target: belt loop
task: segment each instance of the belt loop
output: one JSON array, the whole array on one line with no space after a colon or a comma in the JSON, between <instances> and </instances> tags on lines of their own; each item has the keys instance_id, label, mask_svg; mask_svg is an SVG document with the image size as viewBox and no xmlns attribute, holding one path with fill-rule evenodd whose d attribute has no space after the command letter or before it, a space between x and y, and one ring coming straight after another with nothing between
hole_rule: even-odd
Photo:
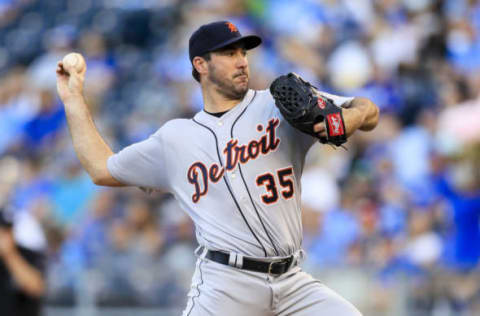
<instances>
[{"instance_id":1,"label":"belt loop","mask_svg":"<svg viewBox=\"0 0 480 316\"><path fill-rule=\"evenodd\" d=\"M300 249L299 252L299 261L300 263L304 261L306 257L306 253L305 253L304 249Z\"/></svg>"},{"instance_id":2,"label":"belt loop","mask_svg":"<svg viewBox=\"0 0 480 316\"><path fill-rule=\"evenodd\" d=\"M293 259L289 267L289 269L300 264L303 260L304 256L304 252L303 249L298 249L293 255Z\"/></svg>"},{"instance_id":3,"label":"belt loop","mask_svg":"<svg viewBox=\"0 0 480 316\"><path fill-rule=\"evenodd\" d=\"M304 261L305 257L305 251L302 249L298 249L300 250L296 251L294 255L295 259L295 265L299 265L300 264Z\"/></svg>"},{"instance_id":4,"label":"belt loop","mask_svg":"<svg viewBox=\"0 0 480 316\"><path fill-rule=\"evenodd\" d=\"M234 252L230 252L229 255L229 259L228 264L233 267L236 267L237 259L237 254Z\"/></svg>"},{"instance_id":5,"label":"belt loop","mask_svg":"<svg viewBox=\"0 0 480 316\"><path fill-rule=\"evenodd\" d=\"M237 258L236 267L240 269L244 268L243 267L243 255L239 254L237 254Z\"/></svg>"},{"instance_id":6,"label":"belt loop","mask_svg":"<svg viewBox=\"0 0 480 316\"><path fill-rule=\"evenodd\" d=\"M300 252L301 251L296 251L293 255L292 266L296 264L299 258Z\"/></svg>"},{"instance_id":7,"label":"belt loop","mask_svg":"<svg viewBox=\"0 0 480 316\"><path fill-rule=\"evenodd\" d=\"M201 259L203 259L205 258L208 251L207 247L203 246L200 246L196 248L194 252L197 257Z\"/></svg>"},{"instance_id":8,"label":"belt loop","mask_svg":"<svg viewBox=\"0 0 480 316\"><path fill-rule=\"evenodd\" d=\"M201 258L204 259L206 256L208 252L208 248L206 247L205 246L201 254Z\"/></svg>"}]
</instances>

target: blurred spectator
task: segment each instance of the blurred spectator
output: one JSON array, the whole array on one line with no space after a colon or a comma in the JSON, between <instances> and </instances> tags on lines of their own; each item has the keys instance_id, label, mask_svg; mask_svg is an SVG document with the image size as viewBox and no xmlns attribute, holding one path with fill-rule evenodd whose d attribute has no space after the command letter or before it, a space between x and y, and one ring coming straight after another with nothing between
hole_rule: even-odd
<instances>
[{"instance_id":1,"label":"blurred spectator","mask_svg":"<svg viewBox=\"0 0 480 316\"><path fill-rule=\"evenodd\" d=\"M39 92L40 101L39 99L39 109L35 116L28 122L26 124L24 128L25 138L25 143L24 147L34 152L36 151L38 147L51 147L54 141L53 139L61 128L65 122L65 116L63 106L55 100L52 91L48 90L43 90Z\"/></svg>"},{"instance_id":2,"label":"blurred spectator","mask_svg":"<svg viewBox=\"0 0 480 316\"><path fill-rule=\"evenodd\" d=\"M11 225L5 218L5 212L2 208L0 211L0 243L0 279L2 280L0 288L0 307L3 313L7 315L32 316L40 315L42 298L45 292L45 281L44 277L45 265L45 258L42 250L33 250L23 246L18 245L15 241ZM25 229L29 227L20 227L20 229Z\"/></svg>"},{"instance_id":3,"label":"blurred spectator","mask_svg":"<svg viewBox=\"0 0 480 316\"><path fill-rule=\"evenodd\" d=\"M45 293L46 284L44 275L45 271L45 252L46 242L41 228L38 221L34 215L18 209L12 209L9 202L10 192L14 188L20 172L18 163L11 157L0 159L0 173L5 176L1 181L0 200L0 281L0 308L5 315L33 316L40 315L42 308L42 300Z\"/></svg>"}]
</instances>

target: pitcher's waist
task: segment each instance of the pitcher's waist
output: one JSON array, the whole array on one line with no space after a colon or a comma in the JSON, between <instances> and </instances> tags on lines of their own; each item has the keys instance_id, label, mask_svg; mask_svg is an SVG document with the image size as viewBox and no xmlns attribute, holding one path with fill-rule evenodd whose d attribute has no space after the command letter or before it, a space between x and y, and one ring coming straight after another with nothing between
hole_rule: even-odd
<instances>
[{"instance_id":1,"label":"pitcher's waist","mask_svg":"<svg viewBox=\"0 0 480 316\"><path fill-rule=\"evenodd\" d=\"M280 257L273 257L259 258L246 256L233 252L226 252L215 250L210 250L204 247L199 247L196 252L201 250L200 257L208 259L218 263L228 265L237 268L256 272L267 273L274 276L280 275L286 272L299 263L304 257L304 251L300 249L290 256Z\"/></svg>"}]
</instances>

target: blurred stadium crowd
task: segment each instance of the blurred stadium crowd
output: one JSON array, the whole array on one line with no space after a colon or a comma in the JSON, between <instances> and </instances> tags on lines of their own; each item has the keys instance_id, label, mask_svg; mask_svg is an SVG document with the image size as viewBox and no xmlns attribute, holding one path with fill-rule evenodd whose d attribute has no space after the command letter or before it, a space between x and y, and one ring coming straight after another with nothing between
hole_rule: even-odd
<instances>
[{"instance_id":1,"label":"blurred stadium crowd","mask_svg":"<svg viewBox=\"0 0 480 316\"><path fill-rule=\"evenodd\" d=\"M47 252L48 305L146 306L183 308L194 265L194 227L170 196L159 193L149 196L134 188L113 190L95 187L79 164L71 145L62 105L55 91L55 64L69 51L81 52L87 59L86 97L94 113L97 126L115 151L145 138L172 117L189 117L202 108L201 93L191 74L187 45L189 36L201 23L227 19L237 25L243 34L254 33L263 37L264 44L250 53L251 86L263 90L277 76L293 70L329 93L368 96L382 109L381 121L374 132L357 134L349 141L348 152L318 145L309 154L303 180L305 248L308 254L304 267L351 300L367 315L480 315L480 1L468 0L232 0L226 1L128 0L0 0L0 202L13 206L16 217L29 216L39 225L27 228L28 233L18 233L18 242Z\"/></svg>"}]
</instances>

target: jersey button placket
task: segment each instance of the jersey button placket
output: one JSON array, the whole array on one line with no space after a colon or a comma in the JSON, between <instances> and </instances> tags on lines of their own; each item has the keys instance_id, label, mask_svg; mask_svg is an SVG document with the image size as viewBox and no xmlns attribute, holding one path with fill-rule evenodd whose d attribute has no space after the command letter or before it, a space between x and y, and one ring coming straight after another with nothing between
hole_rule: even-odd
<instances>
[{"instance_id":1,"label":"jersey button placket","mask_svg":"<svg viewBox=\"0 0 480 316\"><path fill-rule=\"evenodd\" d=\"M230 171L230 177L231 179L235 179L237 176L237 168L239 167L235 167L235 169L231 170Z\"/></svg>"},{"instance_id":2,"label":"jersey button placket","mask_svg":"<svg viewBox=\"0 0 480 316\"><path fill-rule=\"evenodd\" d=\"M234 169L230 171L230 178L232 179L236 179L236 178L240 179L239 176L240 176L239 172L239 168L238 164L237 165Z\"/></svg>"}]
</instances>

